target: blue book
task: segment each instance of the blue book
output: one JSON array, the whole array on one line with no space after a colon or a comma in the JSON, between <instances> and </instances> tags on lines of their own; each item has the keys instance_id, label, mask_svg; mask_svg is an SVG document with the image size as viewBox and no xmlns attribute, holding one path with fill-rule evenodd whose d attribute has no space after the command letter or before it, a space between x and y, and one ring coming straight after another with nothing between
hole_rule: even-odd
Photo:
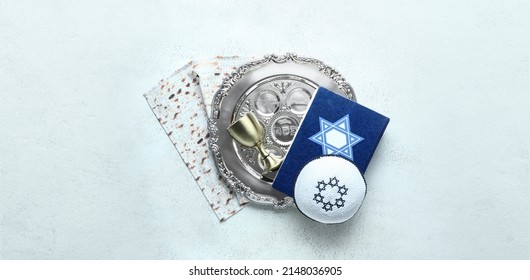
<instances>
[{"instance_id":1,"label":"blue book","mask_svg":"<svg viewBox=\"0 0 530 280\"><path fill-rule=\"evenodd\" d=\"M322 155L337 155L353 161L362 174L365 172L377 146L389 122L389 118L324 88L319 87L299 128L280 169L277 174L273 183L274 188L290 196L294 196L294 185L298 175L306 163Z\"/></svg>"}]
</instances>

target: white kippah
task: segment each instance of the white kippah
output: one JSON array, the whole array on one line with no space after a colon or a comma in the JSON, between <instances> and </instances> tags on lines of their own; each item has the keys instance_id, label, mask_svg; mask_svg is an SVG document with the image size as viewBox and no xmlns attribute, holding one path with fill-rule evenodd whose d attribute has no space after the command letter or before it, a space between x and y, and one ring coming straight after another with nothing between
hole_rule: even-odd
<instances>
[{"instance_id":1,"label":"white kippah","mask_svg":"<svg viewBox=\"0 0 530 280\"><path fill-rule=\"evenodd\" d=\"M296 181L294 191L294 197L296 205L303 214L316 221L329 224L336 223L340 223L348 220L358 211L364 199L366 192L366 184L364 178L357 167L350 161L342 157L336 156L322 156L307 163L300 172Z\"/></svg>"}]
</instances>

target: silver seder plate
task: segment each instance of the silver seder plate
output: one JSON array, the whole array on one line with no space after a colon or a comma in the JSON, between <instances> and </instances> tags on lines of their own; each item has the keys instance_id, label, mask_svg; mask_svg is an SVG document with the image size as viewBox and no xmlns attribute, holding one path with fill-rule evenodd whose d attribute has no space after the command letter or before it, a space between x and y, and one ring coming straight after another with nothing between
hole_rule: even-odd
<instances>
[{"instance_id":1,"label":"silver seder plate","mask_svg":"<svg viewBox=\"0 0 530 280\"><path fill-rule=\"evenodd\" d=\"M325 87L350 99L355 101L355 94L351 87L337 71L316 59L300 57L294 54L288 53L282 56L268 55L260 60L252 61L241 66L224 80L219 90L214 96L212 104L212 117L209 121L208 127L210 134L209 146L214 155L219 171L233 190L244 195L254 202L273 205L279 209L292 204L293 199L272 188L272 182L276 175L276 171L262 176L262 166L255 149L244 147L231 138L226 129L232 123L248 112L253 112L265 129L266 135L263 142L270 152L281 156L285 156L315 90L319 86Z\"/></svg>"}]
</instances>

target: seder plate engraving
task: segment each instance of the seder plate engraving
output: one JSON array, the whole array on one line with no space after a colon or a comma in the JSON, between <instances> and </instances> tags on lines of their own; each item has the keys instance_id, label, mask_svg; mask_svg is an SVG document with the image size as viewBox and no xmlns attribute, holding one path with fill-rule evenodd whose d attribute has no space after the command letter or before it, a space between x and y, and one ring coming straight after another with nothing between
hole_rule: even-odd
<instances>
[{"instance_id":1,"label":"seder plate engraving","mask_svg":"<svg viewBox=\"0 0 530 280\"><path fill-rule=\"evenodd\" d=\"M242 146L230 137L226 129L229 125L247 113L252 111L267 132L263 142L266 148L272 153L281 157L285 156L311 100L313 93L319 86L323 86L350 99L355 100L355 95L351 87L336 70L315 59L299 57L293 54L287 54L283 56L269 55L260 60L252 61L240 67L223 81L220 89L214 96L212 104L212 117L209 121L210 138L209 144L221 173L232 189L243 194L252 201L264 204L270 204L280 208L292 204L293 200L282 193L273 189L271 185L277 172L272 172L262 176L263 166L258 157L258 153L255 149Z\"/></svg>"}]
</instances>

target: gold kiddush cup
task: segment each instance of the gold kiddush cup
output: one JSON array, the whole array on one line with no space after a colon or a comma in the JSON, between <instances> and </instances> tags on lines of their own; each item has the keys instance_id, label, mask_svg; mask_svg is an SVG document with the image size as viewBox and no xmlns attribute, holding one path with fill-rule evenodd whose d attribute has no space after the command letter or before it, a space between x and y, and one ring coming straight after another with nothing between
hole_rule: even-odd
<instances>
[{"instance_id":1,"label":"gold kiddush cup","mask_svg":"<svg viewBox=\"0 0 530 280\"><path fill-rule=\"evenodd\" d=\"M264 129L254 114L249 112L228 127L227 130L232 137L239 143L244 146L257 149L259 152L259 157L263 163L264 167L262 174L264 174L278 170L283 160L283 159L271 154L264 146L262 141L265 135Z\"/></svg>"}]
</instances>

